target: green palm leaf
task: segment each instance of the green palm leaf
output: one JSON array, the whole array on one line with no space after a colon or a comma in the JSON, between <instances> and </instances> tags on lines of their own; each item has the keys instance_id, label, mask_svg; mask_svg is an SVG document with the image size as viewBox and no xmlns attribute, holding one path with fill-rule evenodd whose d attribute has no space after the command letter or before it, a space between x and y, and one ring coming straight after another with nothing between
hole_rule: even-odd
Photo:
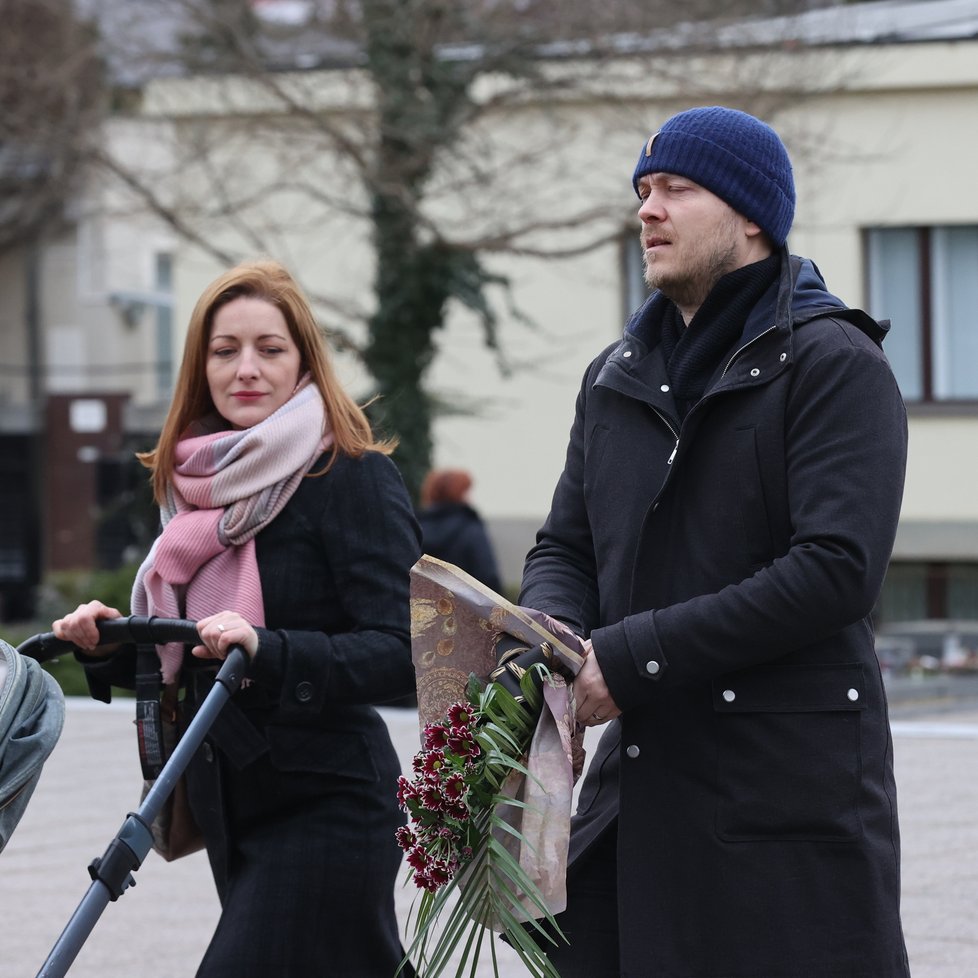
<instances>
[{"instance_id":1,"label":"green palm leaf","mask_svg":"<svg viewBox=\"0 0 978 978\"><path fill-rule=\"evenodd\" d=\"M477 761L457 757L447 750L438 767L439 775L448 770L465 770L467 818L464 822L464 836L470 847L449 880L420 894L413 912L413 938L405 960L412 959L419 978L435 978L451 972L456 978L475 977L481 954L488 943L494 974L498 975L496 947L500 931L533 978L560 978L542 947L564 939L537 886L527 875L514 853L527 842L512 820L526 804L507 793L507 784L517 776L532 777L524 762L543 703L539 684L551 675L544 666L535 666L520 678L521 701L498 683L481 684L473 675L467 691L474 716L472 732L479 749ZM455 823L408 794L405 806L429 852L442 853L440 829Z\"/></svg>"}]
</instances>

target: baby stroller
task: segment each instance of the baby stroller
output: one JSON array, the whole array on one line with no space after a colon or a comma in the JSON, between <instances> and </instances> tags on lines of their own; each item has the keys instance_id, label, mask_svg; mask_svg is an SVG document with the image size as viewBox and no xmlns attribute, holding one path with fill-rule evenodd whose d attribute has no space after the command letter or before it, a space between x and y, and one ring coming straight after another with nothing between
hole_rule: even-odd
<instances>
[{"instance_id":1,"label":"baby stroller","mask_svg":"<svg viewBox=\"0 0 978 978\"><path fill-rule=\"evenodd\" d=\"M39 972L36 978L62 978L68 971L108 903L117 900L135 881L132 875L141 865L153 845L152 825L225 703L241 685L248 663L247 654L241 646L232 646L216 676L215 683L155 779L136 812L130 812L101 857L94 859L88 868L92 883ZM145 647L175 642L195 644L199 641L195 622L179 619L132 616L98 622L101 644L131 643ZM20 659L22 667L50 679L36 664L73 651L74 646L46 632L28 639L12 655ZM60 711L57 730L48 748L49 754L60 731L63 718L63 698L55 684ZM1 782L6 786L6 765ZM43 758L36 762L39 773Z\"/></svg>"},{"instance_id":2,"label":"baby stroller","mask_svg":"<svg viewBox=\"0 0 978 978\"><path fill-rule=\"evenodd\" d=\"M8 644L0 639L0 852L4 848L25 810L39 779L43 765L58 741L64 725L64 698L58 683L33 659L24 657Z\"/></svg>"}]
</instances>

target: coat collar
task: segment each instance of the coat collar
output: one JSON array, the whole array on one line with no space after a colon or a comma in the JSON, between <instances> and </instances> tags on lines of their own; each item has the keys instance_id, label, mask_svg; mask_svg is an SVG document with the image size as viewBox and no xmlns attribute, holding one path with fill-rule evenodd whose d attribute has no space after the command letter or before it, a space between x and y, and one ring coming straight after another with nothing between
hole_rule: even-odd
<instances>
[{"instance_id":1,"label":"coat collar","mask_svg":"<svg viewBox=\"0 0 978 978\"><path fill-rule=\"evenodd\" d=\"M794 333L800 326L821 316L832 315L847 319L880 344L889 324L878 323L860 310L852 310L828 290L817 266L809 259L793 256L784 248L779 277L757 303L748 317L733 356L721 367L708 390L713 391L766 383L792 364ZM605 386L649 403L658 410L675 414L657 334L647 325L661 320L660 305L668 300L656 290L630 318L621 341L607 355L594 382L594 386Z\"/></svg>"}]
</instances>

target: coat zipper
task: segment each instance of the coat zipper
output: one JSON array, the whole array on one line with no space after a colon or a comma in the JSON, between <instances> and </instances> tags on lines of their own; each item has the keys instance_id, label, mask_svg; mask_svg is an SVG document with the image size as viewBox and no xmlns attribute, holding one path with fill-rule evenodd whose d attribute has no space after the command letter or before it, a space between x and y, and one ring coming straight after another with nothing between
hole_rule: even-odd
<instances>
[{"instance_id":1,"label":"coat zipper","mask_svg":"<svg viewBox=\"0 0 978 978\"><path fill-rule=\"evenodd\" d=\"M725 375L733 363L749 346L756 342L768 333L776 329L776 323L753 338L737 350L731 357L724 369L721 375L721 380Z\"/></svg>"},{"instance_id":2,"label":"coat zipper","mask_svg":"<svg viewBox=\"0 0 978 978\"><path fill-rule=\"evenodd\" d=\"M667 460L667 465L672 465L677 454L680 442L680 434L665 415L651 404L649 405L667 427L675 439L675 443L672 451ZM774 324L750 340L736 351L727 363L721 375L721 379L725 376L733 363L747 348L778 327Z\"/></svg>"},{"instance_id":3,"label":"coat zipper","mask_svg":"<svg viewBox=\"0 0 978 978\"><path fill-rule=\"evenodd\" d=\"M768 333L776 329L776 323L753 338L737 350L731 357L727 363L721 375L721 380L725 375L733 363L749 346L756 342ZM678 451L680 440L680 435L666 417L659 411L654 406L650 405L654 411L666 425L676 440L674 447L667 460L667 465L672 465Z\"/></svg>"},{"instance_id":4,"label":"coat zipper","mask_svg":"<svg viewBox=\"0 0 978 978\"><path fill-rule=\"evenodd\" d=\"M675 439L675 445L670 455L667 460L667 466L672 464L678 450L679 444L679 432L673 426L666 416L661 413L657 408L650 404L652 409L660 418L667 427Z\"/></svg>"}]
</instances>

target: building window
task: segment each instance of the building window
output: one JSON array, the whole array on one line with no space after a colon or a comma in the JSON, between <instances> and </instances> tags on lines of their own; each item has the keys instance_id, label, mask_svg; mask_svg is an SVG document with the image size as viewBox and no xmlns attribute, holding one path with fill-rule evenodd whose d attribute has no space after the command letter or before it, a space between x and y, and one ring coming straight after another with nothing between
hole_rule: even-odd
<instances>
[{"instance_id":1,"label":"building window","mask_svg":"<svg viewBox=\"0 0 978 978\"><path fill-rule=\"evenodd\" d=\"M630 228L622 234L620 241L623 320L627 320L644 302L650 294L650 290L644 279L644 266L642 246L639 235L634 229Z\"/></svg>"},{"instance_id":2,"label":"building window","mask_svg":"<svg viewBox=\"0 0 978 978\"><path fill-rule=\"evenodd\" d=\"M869 309L873 316L892 320L891 331L884 344L905 400L922 402L978 400L978 226L942 226L882 228L869 229L866 233Z\"/></svg>"},{"instance_id":3,"label":"building window","mask_svg":"<svg viewBox=\"0 0 978 978\"><path fill-rule=\"evenodd\" d=\"M911 620L928 619L951 619L978 620L978 564L961 562L932 562L924 563L895 561L890 564L875 615L877 622L884 625Z\"/></svg>"},{"instance_id":4,"label":"building window","mask_svg":"<svg viewBox=\"0 0 978 978\"><path fill-rule=\"evenodd\" d=\"M157 376L157 393L162 401L167 401L173 394L173 310L172 306L173 280L173 262L171 253L159 252L155 254L154 283L155 290L162 298L155 304L155 352Z\"/></svg>"}]
</instances>

